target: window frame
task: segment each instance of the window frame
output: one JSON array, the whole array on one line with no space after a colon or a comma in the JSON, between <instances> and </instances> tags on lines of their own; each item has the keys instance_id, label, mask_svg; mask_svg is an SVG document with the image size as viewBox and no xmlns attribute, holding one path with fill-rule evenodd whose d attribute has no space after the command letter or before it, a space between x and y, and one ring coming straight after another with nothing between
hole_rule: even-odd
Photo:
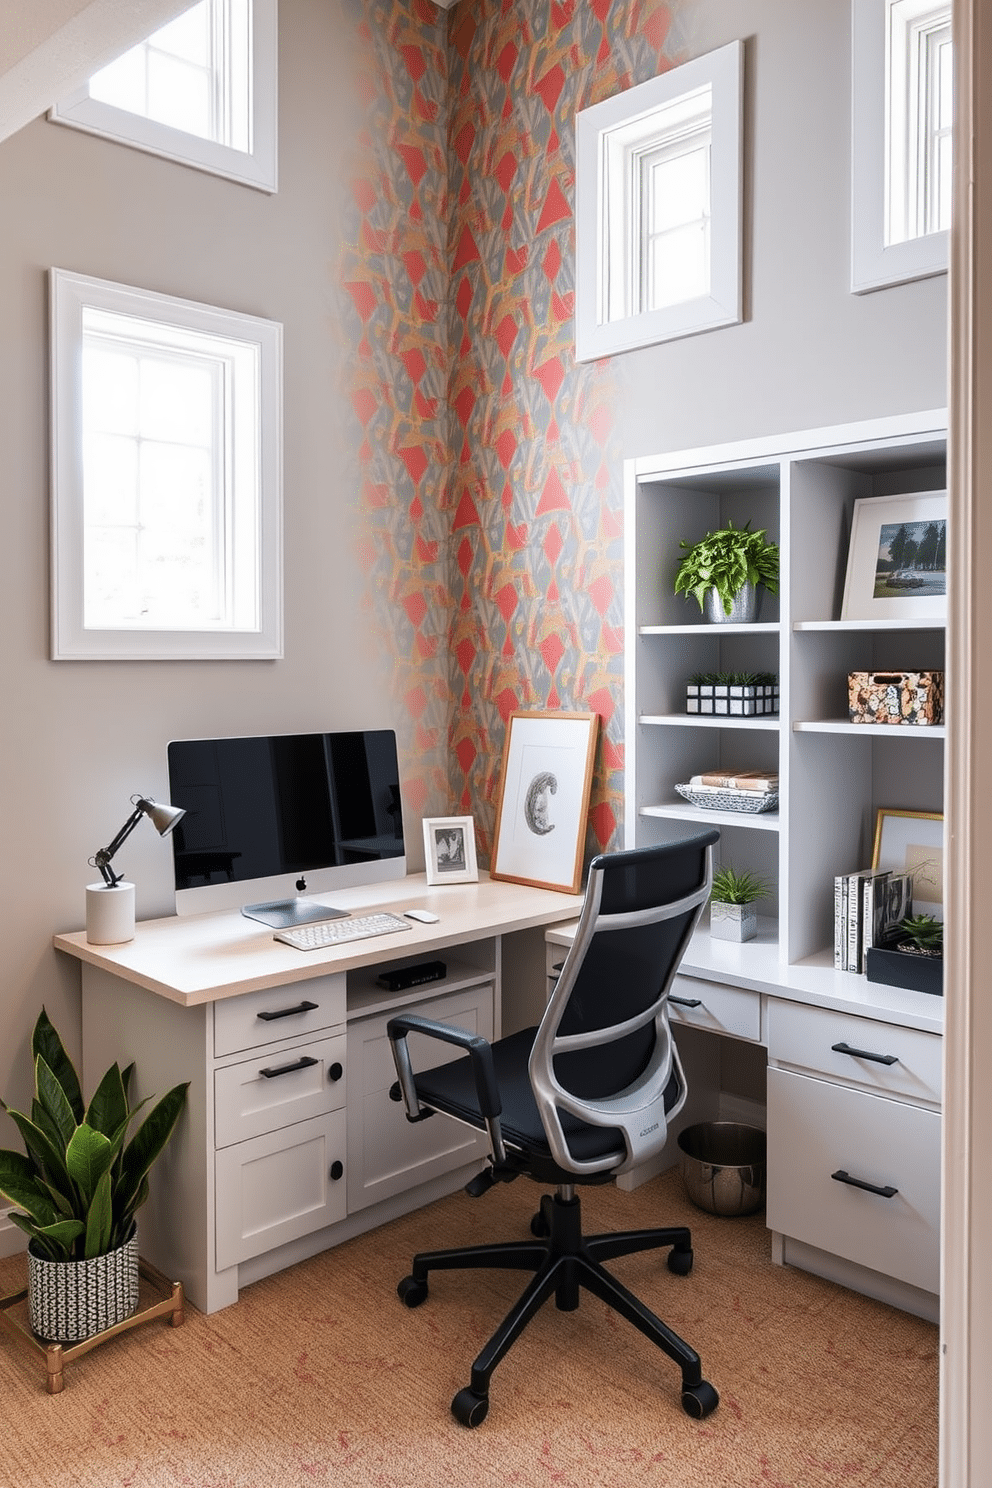
<instances>
[{"instance_id":1,"label":"window frame","mask_svg":"<svg viewBox=\"0 0 992 1488\"><path fill-rule=\"evenodd\" d=\"M887 157L889 148L888 87L889 44L888 37L889 0L852 0L851 291L860 294L948 272L949 234L946 229L893 242L886 242L890 205ZM907 130L913 127L914 110L907 106Z\"/></svg>"},{"instance_id":2,"label":"window frame","mask_svg":"<svg viewBox=\"0 0 992 1488\"><path fill-rule=\"evenodd\" d=\"M252 0L251 49L252 74L251 149L246 151L200 137L91 97L88 83L55 104L48 114L49 120L273 194L278 188L277 74L278 66L278 0Z\"/></svg>"},{"instance_id":3,"label":"window frame","mask_svg":"<svg viewBox=\"0 0 992 1488\"><path fill-rule=\"evenodd\" d=\"M266 319L53 268L49 271L51 355L51 656L53 660L279 659L283 654L282 475L282 325ZM201 629L87 628L84 622L84 532L82 368L83 320L86 309L102 310L243 345L252 351L258 372L251 470L255 481L257 621L254 629L217 626ZM233 394L244 405L243 390Z\"/></svg>"},{"instance_id":4,"label":"window frame","mask_svg":"<svg viewBox=\"0 0 992 1488\"><path fill-rule=\"evenodd\" d=\"M742 266L743 204L742 150L743 44L738 40L576 113L576 259L575 360L586 361L743 321ZM609 169L610 137L625 129L640 133L640 123L709 88L711 96L710 201L710 285L708 295L610 320L602 318L609 295L611 266L620 261L625 272L640 259L632 240L642 234L635 203L618 171ZM647 127L636 154L643 154L650 146L651 132ZM668 140L668 130L661 128L659 143ZM615 227L619 211L623 225L619 233Z\"/></svg>"}]
</instances>

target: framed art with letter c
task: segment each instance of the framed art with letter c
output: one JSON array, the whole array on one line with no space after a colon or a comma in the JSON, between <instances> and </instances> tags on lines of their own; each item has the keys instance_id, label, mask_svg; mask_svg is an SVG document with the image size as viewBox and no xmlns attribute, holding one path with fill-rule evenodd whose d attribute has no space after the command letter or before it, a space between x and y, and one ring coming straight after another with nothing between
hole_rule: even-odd
<instances>
[{"instance_id":1,"label":"framed art with letter c","mask_svg":"<svg viewBox=\"0 0 992 1488\"><path fill-rule=\"evenodd\" d=\"M573 893L580 890L598 720L596 712L512 712L508 721L498 807L495 840L490 876Z\"/></svg>"}]
</instances>

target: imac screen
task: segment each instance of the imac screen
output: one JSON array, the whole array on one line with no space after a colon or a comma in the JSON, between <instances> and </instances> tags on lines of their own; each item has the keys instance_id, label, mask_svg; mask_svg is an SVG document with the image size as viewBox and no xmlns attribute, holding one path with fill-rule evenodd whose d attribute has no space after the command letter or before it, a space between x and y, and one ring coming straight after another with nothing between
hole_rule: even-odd
<instances>
[{"instance_id":1,"label":"imac screen","mask_svg":"<svg viewBox=\"0 0 992 1488\"><path fill-rule=\"evenodd\" d=\"M172 741L168 747L170 801L187 812L173 834L177 913L236 907L273 912L252 916L279 925L330 916L337 911L310 902L309 908L299 897L406 875L396 740L391 730ZM245 903L260 897L280 899L276 905Z\"/></svg>"}]
</instances>

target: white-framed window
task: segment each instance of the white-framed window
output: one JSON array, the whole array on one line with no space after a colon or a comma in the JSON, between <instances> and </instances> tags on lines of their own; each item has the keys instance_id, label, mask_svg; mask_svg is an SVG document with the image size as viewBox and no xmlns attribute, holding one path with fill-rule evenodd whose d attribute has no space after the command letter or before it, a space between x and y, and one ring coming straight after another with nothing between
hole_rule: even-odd
<instances>
[{"instance_id":1,"label":"white-framed window","mask_svg":"<svg viewBox=\"0 0 992 1488\"><path fill-rule=\"evenodd\" d=\"M277 0L198 0L183 13L90 78L86 85L53 107L49 118L274 193L277 185Z\"/></svg>"},{"instance_id":2,"label":"white-framed window","mask_svg":"<svg viewBox=\"0 0 992 1488\"><path fill-rule=\"evenodd\" d=\"M863 292L947 271L951 204L953 74L950 0L852 0L852 290Z\"/></svg>"},{"instance_id":3,"label":"white-framed window","mask_svg":"<svg viewBox=\"0 0 992 1488\"><path fill-rule=\"evenodd\" d=\"M578 113L576 120L576 358L588 360L742 320L741 274L741 106L743 47L738 41Z\"/></svg>"},{"instance_id":4,"label":"white-framed window","mask_svg":"<svg viewBox=\"0 0 992 1488\"><path fill-rule=\"evenodd\" d=\"M54 659L274 658L282 655L281 492L281 326L271 321L55 269L51 271L52 384L52 654Z\"/></svg>"}]
</instances>

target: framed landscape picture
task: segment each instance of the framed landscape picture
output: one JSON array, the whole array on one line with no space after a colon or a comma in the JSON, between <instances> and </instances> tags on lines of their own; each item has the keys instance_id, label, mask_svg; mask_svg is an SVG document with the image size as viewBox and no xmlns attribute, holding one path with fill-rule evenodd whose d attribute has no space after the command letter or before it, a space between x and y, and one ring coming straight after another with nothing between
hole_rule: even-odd
<instances>
[{"instance_id":1,"label":"framed landscape picture","mask_svg":"<svg viewBox=\"0 0 992 1488\"><path fill-rule=\"evenodd\" d=\"M946 620L946 546L947 492L942 491L859 499L855 500L841 620L924 619Z\"/></svg>"},{"instance_id":2,"label":"framed landscape picture","mask_svg":"<svg viewBox=\"0 0 992 1488\"><path fill-rule=\"evenodd\" d=\"M497 815L495 843L490 876L577 894L581 885L584 847L598 723L597 713L549 712L514 712L509 716Z\"/></svg>"}]
</instances>

